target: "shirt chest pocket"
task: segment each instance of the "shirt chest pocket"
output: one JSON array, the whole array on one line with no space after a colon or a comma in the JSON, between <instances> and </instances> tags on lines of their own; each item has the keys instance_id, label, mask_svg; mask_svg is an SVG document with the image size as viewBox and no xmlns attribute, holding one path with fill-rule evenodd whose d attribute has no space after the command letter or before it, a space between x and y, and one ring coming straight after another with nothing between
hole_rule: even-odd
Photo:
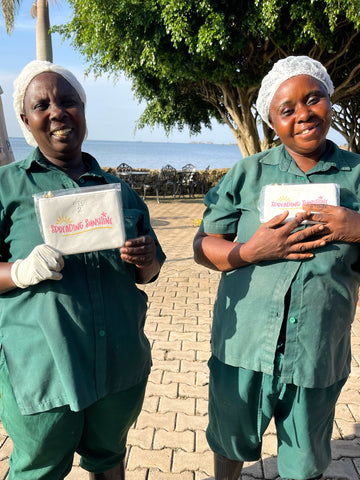
<instances>
[{"instance_id":1,"label":"shirt chest pocket","mask_svg":"<svg viewBox=\"0 0 360 480\"><path fill-rule=\"evenodd\" d=\"M144 229L144 217L143 213L139 210L135 209L124 209L124 219L126 235L126 239L136 238L141 235L145 234Z\"/></svg>"}]
</instances>

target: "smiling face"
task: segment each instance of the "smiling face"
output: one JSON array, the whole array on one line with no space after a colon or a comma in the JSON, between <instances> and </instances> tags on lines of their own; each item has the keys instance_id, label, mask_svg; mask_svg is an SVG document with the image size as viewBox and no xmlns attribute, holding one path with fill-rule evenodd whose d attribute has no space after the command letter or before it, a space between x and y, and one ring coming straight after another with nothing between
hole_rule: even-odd
<instances>
[{"instance_id":1,"label":"smiling face","mask_svg":"<svg viewBox=\"0 0 360 480\"><path fill-rule=\"evenodd\" d=\"M46 158L53 163L64 162L77 162L81 157L81 150L86 131L86 124L84 106L76 90L61 76L55 73L47 72L38 75L31 81L27 88L24 99L24 113L20 116L33 135L41 151Z\"/></svg>"},{"instance_id":2,"label":"smiling face","mask_svg":"<svg viewBox=\"0 0 360 480\"><path fill-rule=\"evenodd\" d=\"M317 162L326 149L326 136L330 127L332 114L330 98L324 85L316 79L307 75L298 75L283 82L275 93L270 105L270 121L272 126L289 153L297 163L302 162Z\"/></svg>"}]
</instances>

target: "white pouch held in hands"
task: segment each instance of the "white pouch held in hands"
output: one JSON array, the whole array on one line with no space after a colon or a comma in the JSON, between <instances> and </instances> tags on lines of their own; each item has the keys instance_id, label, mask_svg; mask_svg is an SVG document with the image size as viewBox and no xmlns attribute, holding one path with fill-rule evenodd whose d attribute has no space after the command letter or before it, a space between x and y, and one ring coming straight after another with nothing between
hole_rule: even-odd
<instances>
[{"instance_id":1,"label":"white pouch held in hands","mask_svg":"<svg viewBox=\"0 0 360 480\"><path fill-rule=\"evenodd\" d=\"M316 184L270 184L262 188L260 196L260 218L261 222L266 222L270 220L275 216L288 210L289 214L285 221L286 222L294 219L296 214L303 211L303 205L308 204L324 204L338 206L340 201L340 188L338 184L332 183ZM303 223L316 223L306 219Z\"/></svg>"},{"instance_id":2,"label":"white pouch held in hands","mask_svg":"<svg viewBox=\"0 0 360 480\"><path fill-rule=\"evenodd\" d=\"M57 249L63 254L72 254L123 247L125 240L125 231L120 184L110 184L108 185L43 192L33 195L39 225L45 243Z\"/></svg>"}]
</instances>

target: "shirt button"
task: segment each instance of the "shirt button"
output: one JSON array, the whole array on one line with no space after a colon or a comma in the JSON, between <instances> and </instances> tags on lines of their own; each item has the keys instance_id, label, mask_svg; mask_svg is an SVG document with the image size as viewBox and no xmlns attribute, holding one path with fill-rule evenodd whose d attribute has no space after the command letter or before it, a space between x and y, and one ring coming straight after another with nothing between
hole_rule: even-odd
<instances>
[{"instance_id":1,"label":"shirt button","mask_svg":"<svg viewBox=\"0 0 360 480\"><path fill-rule=\"evenodd\" d=\"M296 318L294 317L290 317L289 320L289 322L293 324L297 322Z\"/></svg>"},{"instance_id":2,"label":"shirt button","mask_svg":"<svg viewBox=\"0 0 360 480\"><path fill-rule=\"evenodd\" d=\"M99 333L100 336L103 337L105 336L106 332L104 330L100 330Z\"/></svg>"}]
</instances>

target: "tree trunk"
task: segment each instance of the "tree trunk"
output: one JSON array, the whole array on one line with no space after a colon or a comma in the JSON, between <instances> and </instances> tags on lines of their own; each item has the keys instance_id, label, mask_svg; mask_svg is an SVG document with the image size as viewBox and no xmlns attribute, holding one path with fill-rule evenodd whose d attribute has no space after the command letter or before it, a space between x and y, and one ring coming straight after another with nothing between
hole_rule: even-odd
<instances>
[{"instance_id":1,"label":"tree trunk","mask_svg":"<svg viewBox=\"0 0 360 480\"><path fill-rule=\"evenodd\" d=\"M6 125L4 112L2 104L1 95L3 91L0 85L0 165L5 165L15 161L15 160L11 146L8 136Z\"/></svg>"},{"instance_id":2,"label":"tree trunk","mask_svg":"<svg viewBox=\"0 0 360 480\"><path fill-rule=\"evenodd\" d=\"M53 62L52 44L50 30L50 24L49 13L48 0L37 0L37 9L36 32L36 56L37 60L45 60Z\"/></svg>"},{"instance_id":3,"label":"tree trunk","mask_svg":"<svg viewBox=\"0 0 360 480\"><path fill-rule=\"evenodd\" d=\"M359 113L360 99L359 95L354 95L353 98L346 103L341 103L333 108L333 116L332 127L343 136L350 150L356 153L360 153L360 117Z\"/></svg>"},{"instance_id":4,"label":"tree trunk","mask_svg":"<svg viewBox=\"0 0 360 480\"><path fill-rule=\"evenodd\" d=\"M218 87L221 91L221 96L217 96L217 101L220 97L222 103L210 101L214 96L207 98L217 109L222 117L224 122L228 125L231 131L234 136L243 158L267 149L273 146L274 132L266 126L264 130L265 139L261 142L257 125L257 117L252 108L252 101L254 93L254 88L248 88L234 87L227 85L219 85Z\"/></svg>"}]
</instances>

